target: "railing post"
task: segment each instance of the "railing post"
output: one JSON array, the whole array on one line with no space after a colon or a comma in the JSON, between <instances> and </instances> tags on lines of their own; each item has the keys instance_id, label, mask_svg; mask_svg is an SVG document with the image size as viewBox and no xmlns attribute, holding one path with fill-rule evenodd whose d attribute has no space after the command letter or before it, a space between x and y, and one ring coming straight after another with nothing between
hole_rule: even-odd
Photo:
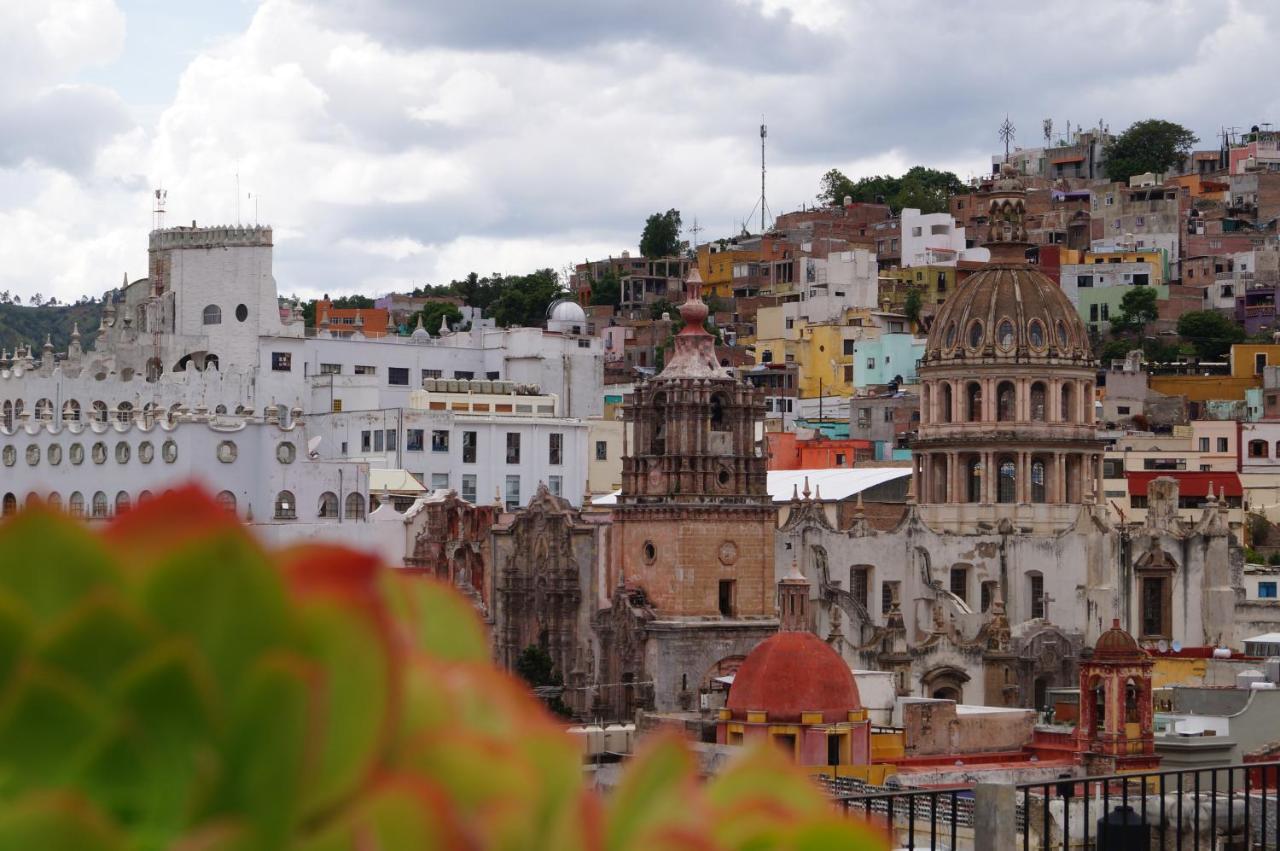
<instances>
[{"instance_id":1,"label":"railing post","mask_svg":"<svg viewBox=\"0 0 1280 851\"><path fill-rule=\"evenodd\" d=\"M973 817L975 844L975 851L1006 851L1017 847L1016 788L1010 784L979 783L974 788L974 813Z\"/></svg>"}]
</instances>

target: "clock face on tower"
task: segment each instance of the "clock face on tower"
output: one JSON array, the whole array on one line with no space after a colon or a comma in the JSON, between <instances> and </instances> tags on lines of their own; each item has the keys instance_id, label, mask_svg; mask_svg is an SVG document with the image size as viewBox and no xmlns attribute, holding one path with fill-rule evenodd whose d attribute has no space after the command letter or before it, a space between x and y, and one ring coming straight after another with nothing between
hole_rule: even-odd
<instances>
[{"instance_id":1,"label":"clock face on tower","mask_svg":"<svg viewBox=\"0 0 1280 851\"><path fill-rule=\"evenodd\" d=\"M647 480L648 488L651 492L659 490L662 484L663 478L657 462L654 462L647 474Z\"/></svg>"}]
</instances>

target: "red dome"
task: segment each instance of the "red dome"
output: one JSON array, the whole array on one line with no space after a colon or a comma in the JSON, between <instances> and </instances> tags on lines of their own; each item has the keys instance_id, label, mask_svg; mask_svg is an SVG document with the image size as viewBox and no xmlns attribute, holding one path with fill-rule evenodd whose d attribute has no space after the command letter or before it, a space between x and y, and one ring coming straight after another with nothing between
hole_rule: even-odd
<instances>
[{"instance_id":1,"label":"red dome","mask_svg":"<svg viewBox=\"0 0 1280 851\"><path fill-rule=\"evenodd\" d=\"M1147 655L1131 635L1120 627L1119 619L1114 619L1112 627L1101 635L1096 643L1093 654L1095 658L1120 658L1143 657Z\"/></svg>"},{"instance_id":2,"label":"red dome","mask_svg":"<svg viewBox=\"0 0 1280 851\"><path fill-rule=\"evenodd\" d=\"M745 719L747 711L766 711L768 722L799 722L803 712L821 712L825 723L846 721L850 710L861 709L859 693L851 670L837 652L812 633L795 631L779 632L760 644L747 656L736 673L725 705L735 719Z\"/></svg>"}]
</instances>

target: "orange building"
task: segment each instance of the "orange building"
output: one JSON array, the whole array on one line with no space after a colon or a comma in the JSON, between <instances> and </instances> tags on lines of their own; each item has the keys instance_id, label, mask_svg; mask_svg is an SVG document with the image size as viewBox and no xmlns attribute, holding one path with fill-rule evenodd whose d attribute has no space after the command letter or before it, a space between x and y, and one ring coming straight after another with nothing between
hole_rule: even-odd
<instances>
[{"instance_id":1,"label":"orange building","mask_svg":"<svg viewBox=\"0 0 1280 851\"><path fill-rule=\"evenodd\" d=\"M769 432L765 434L769 455L768 470L784 470L852 468L859 462L873 460L876 455L872 441L859 439L835 439L818 436L808 439L800 439L795 432Z\"/></svg>"},{"instance_id":2,"label":"orange building","mask_svg":"<svg viewBox=\"0 0 1280 851\"><path fill-rule=\"evenodd\" d=\"M390 312L384 308L335 308L331 300L326 298L315 302L315 321L317 329L327 331L334 335L345 336L353 335L358 331L366 337L379 337L396 333L395 325L391 325Z\"/></svg>"}]
</instances>

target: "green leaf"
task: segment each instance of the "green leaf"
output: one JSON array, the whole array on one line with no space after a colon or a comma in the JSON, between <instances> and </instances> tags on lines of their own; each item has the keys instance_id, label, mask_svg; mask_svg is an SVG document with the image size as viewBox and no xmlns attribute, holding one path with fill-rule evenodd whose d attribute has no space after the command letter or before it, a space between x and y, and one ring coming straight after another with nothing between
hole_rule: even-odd
<instances>
[{"instance_id":1,"label":"green leaf","mask_svg":"<svg viewBox=\"0 0 1280 851\"><path fill-rule=\"evenodd\" d=\"M25 655L31 636L32 627L31 618L26 608L10 594L0 591L0 695Z\"/></svg>"},{"instance_id":2,"label":"green leaf","mask_svg":"<svg viewBox=\"0 0 1280 851\"><path fill-rule=\"evenodd\" d=\"M463 838L445 800L433 787L419 779L403 777L381 779L372 789L310 835L291 846L290 851L353 851L360 849L431 851L436 848L444 851L472 847Z\"/></svg>"},{"instance_id":3,"label":"green leaf","mask_svg":"<svg viewBox=\"0 0 1280 851\"><path fill-rule=\"evenodd\" d=\"M120 673L140 656L156 638L154 631L137 612L132 610L114 594L95 592L65 614L42 639L38 655L48 665L75 677L87 686L100 691L105 690Z\"/></svg>"},{"instance_id":4,"label":"green leaf","mask_svg":"<svg viewBox=\"0 0 1280 851\"><path fill-rule=\"evenodd\" d=\"M29 663L22 668L7 688L0 709L0 788L30 787L61 782L70 775L106 722L104 709L90 692L66 675Z\"/></svg>"},{"instance_id":5,"label":"green leaf","mask_svg":"<svg viewBox=\"0 0 1280 851\"><path fill-rule=\"evenodd\" d=\"M104 851L123 851L125 845L114 828L96 811L83 801L63 793L39 793L28 796L17 802L0 807L0 851Z\"/></svg>"},{"instance_id":6,"label":"green leaf","mask_svg":"<svg viewBox=\"0 0 1280 851\"><path fill-rule=\"evenodd\" d=\"M390 656L379 628L368 615L344 603L341 597L316 597L298 604L306 655L319 663L321 669L320 702L324 710L317 726L320 743L319 759L305 794L305 812L310 813L329 807L349 794L368 777L392 731L392 670Z\"/></svg>"},{"instance_id":7,"label":"green leaf","mask_svg":"<svg viewBox=\"0 0 1280 851\"><path fill-rule=\"evenodd\" d=\"M153 620L172 632L189 637L204 656L222 690L232 695L253 661L269 650L287 646L289 617L282 579L252 542L231 530L193 542L160 561L146 577L142 605Z\"/></svg>"},{"instance_id":8,"label":"green leaf","mask_svg":"<svg viewBox=\"0 0 1280 851\"><path fill-rule=\"evenodd\" d=\"M281 653L262 658L248 676L233 712L228 741L228 768L219 809L244 815L255 825L257 841L264 848L281 848L299 819L299 807L303 785L314 765L316 676L315 666L299 656Z\"/></svg>"},{"instance_id":9,"label":"green leaf","mask_svg":"<svg viewBox=\"0 0 1280 851\"><path fill-rule=\"evenodd\" d=\"M689 803L697 798L697 790L693 781L693 761L684 742L672 734L650 741L648 748L631 762L607 807L607 823L604 848L608 851L619 851L652 847L656 836L697 826L700 820Z\"/></svg>"},{"instance_id":10,"label":"green leaf","mask_svg":"<svg viewBox=\"0 0 1280 851\"><path fill-rule=\"evenodd\" d=\"M491 658L484 629L473 607L456 589L444 583L386 570L391 609L414 647L435 659L446 661L488 662Z\"/></svg>"},{"instance_id":11,"label":"green leaf","mask_svg":"<svg viewBox=\"0 0 1280 851\"><path fill-rule=\"evenodd\" d=\"M118 570L107 550L83 525L45 508L34 508L20 513L0 526L0 588L9 591L15 598L23 601L38 621L54 618L77 603L85 595L102 587L119 587L121 580Z\"/></svg>"}]
</instances>

